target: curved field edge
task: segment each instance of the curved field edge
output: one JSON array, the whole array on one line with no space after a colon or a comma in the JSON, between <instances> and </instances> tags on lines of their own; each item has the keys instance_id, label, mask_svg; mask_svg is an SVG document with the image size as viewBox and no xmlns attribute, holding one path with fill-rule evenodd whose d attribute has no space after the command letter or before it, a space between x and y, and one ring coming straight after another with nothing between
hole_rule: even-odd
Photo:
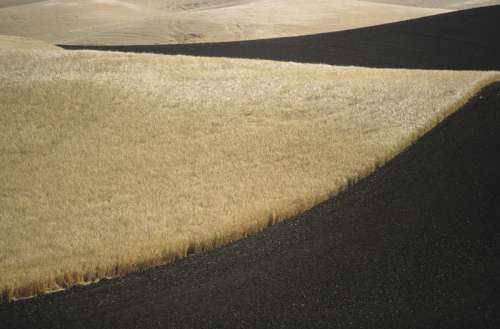
<instances>
[{"instance_id":1,"label":"curved field edge","mask_svg":"<svg viewBox=\"0 0 500 329\"><path fill-rule=\"evenodd\" d=\"M192 252L202 252L232 242L306 210L336 194L385 163L462 106L483 87L500 79L496 72L464 72L341 68L329 66L244 60L52 50L11 50L0 51L0 78L3 99L0 142L2 149L0 220L3 230L0 255L0 287L3 300L13 300L125 274L152 266L169 263Z\"/></svg>"},{"instance_id":2,"label":"curved field edge","mask_svg":"<svg viewBox=\"0 0 500 329\"><path fill-rule=\"evenodd\" d=\"M354 28L410 19L446 12L449 10L409 7L359 1L331 0L311 0L307 2L296 0L288 0L184 1L136 1L92 1L74 0L66 1L36 2L24 5L5 8L0 4L0 34L16 35L38 39L61 44L138 44L204 42L246 40L307 34Z\"/></svg>"}]
</instances>

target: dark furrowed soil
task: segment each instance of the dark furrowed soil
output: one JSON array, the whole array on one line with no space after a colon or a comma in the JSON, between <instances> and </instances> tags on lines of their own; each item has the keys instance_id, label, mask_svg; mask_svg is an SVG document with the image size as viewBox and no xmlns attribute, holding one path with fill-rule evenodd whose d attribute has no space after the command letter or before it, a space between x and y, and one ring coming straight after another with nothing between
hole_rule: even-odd
<instances>
[{"instance_id":1,"label":"dark furrowed soil","mask_svg":"<svg viewBox=\"0 0 500 329\"><path fill-rule=\"evenodd\" d=\"M484 89L464 107L390 162L340 195L299 216L271 227L258 234L205 254L196 255L169 265L88 286L8 304L0 304L0 328L333 328L500 328L500 82ZM378 67L463 69L500 69L500 45L497 32L500 28L500 5L457 12L375 27L303 37L211 44L104 47L96 49L251 58Z\"/></svg>"},{"instance_id":2,"label":"dark furrowed soil","mask_svg":"<svg viewBox=\"0 0 500 329\"><path fill-rule=\"evenodd\" d=\"M229 57L330 64L335 65L348 65L382 68L449 69L460 70L500 70L500 5L459 11L388 24L344 31L302 36L260 40L213 43L162 45L114 46L93 46L61 45L67 49L86 49L167 54L178 54L198 56Z\"/></svg>"},{"instance_id":3,"label":"dark furrowed soil","mask_svg":"<svg viewBox=\"0 0 500 329\"><path fill-rule=\"evenodd\" d=\"M0 306L0 328L345 328L499 328L500 321L500 82L484 89L464 107L387 164L340 195L299 216L271 227L258 234L205 254L194 255L176 263L93 285L69 289L63 292Z\"/></svg>"}]
</instances>

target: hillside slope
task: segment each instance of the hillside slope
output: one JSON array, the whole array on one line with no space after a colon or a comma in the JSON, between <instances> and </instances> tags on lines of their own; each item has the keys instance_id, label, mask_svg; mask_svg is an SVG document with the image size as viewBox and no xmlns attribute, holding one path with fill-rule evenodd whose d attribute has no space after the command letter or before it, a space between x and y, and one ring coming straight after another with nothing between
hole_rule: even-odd
<instances>
[{"instance_id":1,"label":"hillside slope","mask_svg":"<svg viewBox=\"0 0 500 329\"><path fill-rule=\"evenodd\" d=\"M310 208L368 174L394 156L460 106L484 85L499 78L496 72L469 72L414 70L381 70L247 60L63 50L51 47L20 47L10 36L0 48L0 82L3 101L0 106L0 226L0 289L7 300L125 273L185 256L193 251L206 250L242 237Z\"/></svg>"},{"instance_id":2,"label":"hillside slope","mask_svg":"<svg viewBox=\"0 0 500 329\"><path fill-rule=\"evenodd\" d=\"M327 32L385 23L442 13L445 10L409 7L352 0L238 0L170 1L151 0L145 1L129 0L125 1L109 0L50 0L31 3L25 5L0 8L0 34L28 37L60 44L143 44L168 43L206 42L244 40Z\"/></svg>"}]
</instances>

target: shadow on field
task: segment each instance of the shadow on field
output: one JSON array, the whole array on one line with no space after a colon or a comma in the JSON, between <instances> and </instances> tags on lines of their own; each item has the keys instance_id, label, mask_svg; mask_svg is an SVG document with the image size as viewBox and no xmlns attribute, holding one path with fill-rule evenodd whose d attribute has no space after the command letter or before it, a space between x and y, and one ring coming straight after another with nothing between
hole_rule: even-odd
<instances>
[{"instance_id":1,"label":"shadow on field","mask_svg":"<svg viewBox=\"0 0 500 329\"><path fill-rule=\"evenodd\" d=\"M500 70L500 6L491 6L454 12L383 25L336 32L294 37L232 42L164 45L99 46L60 45L67 49L88 49L167 54L262 59L338 65L384 68L434 69L481 70Z\"/></svg>"}]
</instances>

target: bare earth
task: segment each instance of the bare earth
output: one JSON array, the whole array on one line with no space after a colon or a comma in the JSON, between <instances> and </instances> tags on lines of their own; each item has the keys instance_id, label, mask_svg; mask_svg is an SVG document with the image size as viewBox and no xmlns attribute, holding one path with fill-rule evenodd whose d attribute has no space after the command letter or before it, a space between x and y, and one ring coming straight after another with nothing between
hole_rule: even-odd
<instances>
[{"instance_id":1,"label":"bare earth","mask_svg":"<svg viewBox=\"0 0 500 329\"><path fill-rule=\"evenodd\" d=\"M310 208L370 173L402 150L460 106L481 87L500 77L494 72L373 69L249 60L63 50L11 37L3 37L0 49L0 82L3 100L0 104L0 226L0 288L5 298L20 297L125 273L151 265L168 262L197 250L206 250L242 237Z\"/></svg>"},{"instance_id":2,"label":"bare earth","mask_svg":"<svg viewBox=\"0 0 500 329\"><path fill-rule=\"evenodd\" d=\"M500 4L500 0L367 0L373 2L386 3L410 6L430 8L434 8L459 9L464 9L495 5Z\"/></svg>"},{"instance_id":3,"label":"bare earth","mask_svg":"<svg viewBox=\"0 0 500 329\"><path fill-rule=\"evenodd\" d=\"M149 0L7 0L0 3L0 270L0 301L21 298L119 275L150 266L167 263L196 251L205 251L246 236L307 209L336 194L381 166L466 102L477 90L500 78L499 72L359 68L235 59L64 50L51 44L108 45L147 45L147 49L166 50L171 48L154 48L154 44L198 43L273 38L340 31L435 15L459 9L500 3L496 0L440 1L386 0L203 0L171 1ZM337 60L353 49L338 43L342 38L361 46L349 31L331 38ZM460 39L419 30L417 37L427 44L430 36L444 47ZM416 51L424 61L430 57L412 40L407 48L400 36L382 28L384 35L395 36L402 49ZM328 35L313 36L310 51L330 58L328 44L315 42ZM497 47L471 48L477 61L495 56ZM273 59L292 38L274 44L266 40ZM371 49L390 62L380 41L394 40L377 38ZM220 44L198 45L209 51ZM366 30L354 30L366 40ZM362 55L380 61L371 52Z\"/></svg>"},{"instance_id":4,"label":"bare earth","mask_svg":"<svg viewBox=\"0 0 500 329\"><path fill-rule=\"evenodd\" d=\"M443 9L421 8L353 0L246 0L166 1L153 0L147 1L129 0L125 1L113 0L49 0L30 3L25 5L0 8L0 35L11 35L29 37L60 44L138 44L175 43L242 40L277 37L336 31L409 19L441 13L447 11Z\"/></svg>"},{"instance_id":5,"label":"bare earth","mask_svg":"<svg viewBox=\"0 0 500 329\"><path fill-rule=\"evenodd\" d=\"M0 304L0 329L53 329L57 328L100 329L174 328L179 329L217 328L224 329L297 328L435 328L446 329L469 328L498 329L500 325L500 300L497 293L500 289L499 232L500 195L498 191L500 180L500 82L484 89L470 102L387 164L340 195L302 214L245 239L205 254L197 254L168 266L163 266L120 278L23 301Z\"/></svg>"}]
</instances>

